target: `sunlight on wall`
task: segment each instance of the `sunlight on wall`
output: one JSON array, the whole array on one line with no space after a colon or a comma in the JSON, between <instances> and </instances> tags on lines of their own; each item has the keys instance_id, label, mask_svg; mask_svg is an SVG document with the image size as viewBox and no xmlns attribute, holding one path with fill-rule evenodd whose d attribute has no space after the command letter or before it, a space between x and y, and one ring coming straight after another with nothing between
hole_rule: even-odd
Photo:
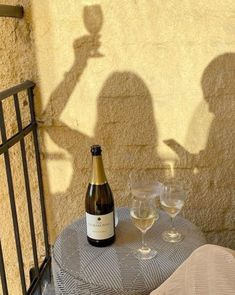
<instances>
[{"instance_id":1,"label":"sunlight on wall","mask_svg":"<svg viewBox=\"0 0 235 295\"><path fill-rule=\"evenodd\" d=\"M234 33L235 31L234 0L218 1L210 0L206 1L124 0L102 0L38 1L34 0L32 6L34 40L39 80L36 82L40 89L41 107L37 111L37 116L44 132L49 134L51 140L46 143L48 149L54 143L63 150L69 177L64 177L63 163L55 157L52 162L49 156L46 160L48 166L49 192L57 194L51 210L56 224L55 232L59 232L72 218L84 213L83 202L90 168L89 147L91 143L101 143L105 148L105 166L119 204L124 205L127 199L126 179L130 169L155 169L160 179L169 167L173 175L188 173L182 176L191 186L191 202L186 210L191 217L193 206L201 211L202 198L208 201L205 206L211 207L211 201L219 189L229 179L225 176L231 162L225 151L232 144L226 140L229 121L220 122L223 112L216 116L209 108L205 91L202 87L201 82L205 69L220 55L235 51ZM102 56L91 57L91 36L84 21L84 6L98 4L103 16L99 39L100 45L97 50ZM208 210L204 208L202 212L196 211L194 220L209 231L222 229L222 219L218 217L218 227L213 219L208 226ZM66 199L73 211L66 219L61 210ZM212 75L218 76L221 68L217 65L217 69L207 72L209 81ZM224 195L227 201L225 208L218 208L213 211L224 210L229 206L229 196L221 191L218 196ZM218 92L212 104L220 106ZM222 63L223 71L227 72L226 57ZM221 158L222 168L214 168L218 163L217 158ZM225 88L222 96L226 95L226 85L221 85ZM78 198L80 203L74 205ZM231 54L228 59L234 60Z\"/></svg>"},{"instance_id":2,"label":"sunlight on wall","mask_svg":"<svg viewBox=\"0 0 235 295\"><path fill-rule=\"evenodd\" d=\"M46 151L44 156L46 160L46 165L49 184L51 193L53 194L65 192L69 186L72 178L73 170L72 158L70 154L65 150L60 147L54 143L50 137L45 133L44 142L46 147Z\"/></svg>"},{"instance_id":3,"label":"sunlight on wall","mask_svg":"<svg viewBox=\"0 0 235 295\"><path fill-rule=\"evenodd\" d=\"M189 15L190 8L183 4L165 3L158 1L149 1L144 4L140 1L72 1L68 2L46 1L34 1L33 7L35 26L35 36L41 88L44 108L54 88L63 78L65 72L69 70L74 58L73 41L87 33L83 21L83 6L89 4L100 4L103 12L103 22L100 39L101 45L99 50L104 56L99 58L90 58L87 66L61 115L61 120L71 127L89 136L93 136L97 118L96 103L101 88L109 74L113 71L129 70L140 75L148 87L152 96L157 127L159 133L158 142L158 151L163 158L174 158L174 153L163 143L164 139L173 138L190 150L196 152L204 148L212 116L206 108L198 105L204 105L201 90L200 81L203 70L210 61L211 57L223 52L227 35L223 33L225 41L216 47L210 45L208 40L216 40L215 29L216 13L219 13L220 5L213 16L207 14L206 8L200 13L200 4L195 9L195 15ZM200 42L205 44L205 48L197 48ZM197 110L199 106L200 120L197 119ZM177 33L184 31L184 35ZM205 35L205 24L207 28Z\"/></svg>"},{"instance_id":4,"label":"sunlight on wall","mask_svg":"<svg viewBox=\"0 0 235 295\"><path fill-rule=\"evenodd\" d=\"M170 0L49 0L2 0L2 4L22 5L26 13L22 19L1 18L0 74L1 90L30 79L36 83L35 92L36 115L39 126L39 135L50 243L54 241L57 235L73 220L84 214L84 199L91 169L90 145L98 142L102 144L105 169L114 194L116 206L126 206L129 198L128 178L131 170L140 169L153 172L158 181L164 181L169 172L185 182L189 188L186 202L181 214L201 228L206 235L209 243L235 248L235 204L234 191L235 153L234 117L235 75L235 1L193 0L182 1ZM1 224L8 225L1 228L1 240L6 261L7 274L10 282L10 294L18 294L20 281L16 263L16 252L12 251L13 235L9 199L4 169L1 169ZM33 256L30 247L26 216L27 208L19 147L11 151L17 207L24 254L24 263L28 283ZM84 6L99 4L103 14L103 21L100 33L100 57L88 57L90 36L84 24L83 15ZM38 253L43 257L44 251L36 170L34 157L29 153L30 176L35 216L35 226L38 243ZM18 130L10 112L8 123L10 132ZM28 136L26 151L33 151L32 138ZM22 117L27 118L27 104L23 106ZM5 167L1 156L0 167ZM207 79L202 84L202 77Z\"/></svg>"}]
</instances>

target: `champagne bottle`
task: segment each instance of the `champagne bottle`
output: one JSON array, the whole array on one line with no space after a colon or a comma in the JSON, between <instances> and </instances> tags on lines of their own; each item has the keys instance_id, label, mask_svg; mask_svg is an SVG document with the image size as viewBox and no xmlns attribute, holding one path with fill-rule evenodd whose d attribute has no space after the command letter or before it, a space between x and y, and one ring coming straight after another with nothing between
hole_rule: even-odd
<instances>
[{"instance_id":1,"label":"champagne bottle","mask_svg":"<svg viewBox=\"0 0 235 295\"><path fill-rule=\"evenodd\" d=\"M88 186L85 203L86 216L87 234L87 238L89 243L94 246L101 247L109 245L113 243L115 239L115 230L114 201L113 197L112 192L108 183L105 175L101 153L101 147L98 145L91 146L92 162L92 176L91 181Z\"/></svg>"}]
</instances>

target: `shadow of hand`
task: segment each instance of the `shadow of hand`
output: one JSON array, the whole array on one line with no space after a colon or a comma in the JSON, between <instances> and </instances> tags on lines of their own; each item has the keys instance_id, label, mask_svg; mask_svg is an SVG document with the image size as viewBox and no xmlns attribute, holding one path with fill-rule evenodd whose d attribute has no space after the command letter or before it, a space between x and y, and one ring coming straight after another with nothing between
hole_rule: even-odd
<instances>
[{"instance_id":1,"label":"shadow of hand","mask_svg":"<svg viewBox=\"0 0 235 295\"><path fill-rule=\"evenodd\" d=\"M179 157L179 159L182 165L183 164L190 163L190 165L197 166L198 158L198 154L195 154L191 153L187 150L181 145L176 141L173 139L169 139L162 141L173 150Z\"/></svg>"},{"instance_id":2,"label":"shadow of hand","mask_svg":"<svg viewBox=\"0 0 235 295\"><path fill-rule=\"evenodd\" d=\"M95 50L98 50L101 44L99 40L100 36L100 35L93 36L91 35L86 35L82 37L77 39L73 42L73 46L75 57L75 62L78 58L80 63L81 62L81 58L85 58L85 60L89 57L93 57L91 53Z\"/></svg>"}]
</instances>

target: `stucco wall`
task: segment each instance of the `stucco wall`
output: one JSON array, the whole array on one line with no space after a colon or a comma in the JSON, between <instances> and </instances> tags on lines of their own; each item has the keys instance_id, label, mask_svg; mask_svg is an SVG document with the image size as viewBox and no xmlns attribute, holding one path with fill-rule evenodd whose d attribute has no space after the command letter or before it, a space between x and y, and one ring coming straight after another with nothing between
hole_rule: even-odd
<instances>
[{"instance_id":1,"label":"stucco wall","mask_svg":"<svg viewBox=\"0 0 235 295\"><path fill-rule=\"evenodd\" d=\"M89 177L91 165L89 146L93 143L99 143L103 146L105 167L118 206L126 205L128 198L128 174L133 169L141 168L155 172L158 179L163 182L170 166L175 177L181 178L186 184L188 191L188 197L183 214L202 228L206 233L209 241L235 247L235 228L233 187L234 177L234 127L234 56L235 42L233 38L235 30L235 19L233 15L235 5L233 1L134 1L71 1L67 2L49 1L34 1L32 8L36 53L41 95L41 104L38 114L42 132L45 181L48 189L48 211L50 223L50 231L52 240L68 222L84 213L84 197ZM98 50L102 57L91 57L91 38L86 29L84 22L84 6L98 4L103 16Z\"/></svg>"},{"instance_id":2,"label":"stucco wall","mask_svg":"<svg viewBox=\"0 0 235 295\"><path fill-rule=\"evenodd\" d=\"M135 169L145 169L147 173L154 173L159 181L163 181L171 173L186 184L188 195L182 214L195 223L205 232L209 242L235 248L234 147L234 138L235 18L235 4L233 0L219 1L159 1L122 0L104 1L81 0L57 1L24 1L11 1L25 5L26 16L22 21L1 19L1 65L0 69L1 89L26 79L32 79L37 83L36 94L37 117L39 121L44 180L51 243L65 225L84 213L84 198L90 175L91 161L89 148L92 143L100 143L103 148L104 164L117 206L126 206L129 197L128 186L128 173ZM103 16L98 49L100 57L91 57L92 40L84 25L84 6L98 4Z\"/></svg>"},{"instance_id":3,"label":"stucco wall","mask_svg":"<svg viewBox=\"0 0 235 295\"><path fill-rule=\"evenodd\" d=\"M1 4L22 4L25 9L24 19L0 18L0 89L2 90L11 87L28 79L29 80L37 81L36 60L32 36L32 22L30 4L28 0L23 1L1 1ZM6 276L9 283L9 294L21 294L20 280L18 266L11 213L5 170L4 158L1 154L0 161L0 235L5 261ZM29 285L29 270L33 265L33 255L32 251L25 188L23 173L23 168L21 159L20 144L11 148L9 153L12 170L12 174L19 226L23 256L24 267L27 287ZM30 135L26 137L25 143L32 196L33 213L35 218L35 229L39 261L41 261L45 253L42 236L42 226L40 212L39 195L37 185L37 180L35 160L33 152L32 137ZM3 101L3 106L7 136L9 138L18 132L13 98ZM19 101L24 128L29 123L30 117L29 107L25 93L21 92L19 96ZM2 289L0 285L0 295Z\"/></svg>"}]
</instances>

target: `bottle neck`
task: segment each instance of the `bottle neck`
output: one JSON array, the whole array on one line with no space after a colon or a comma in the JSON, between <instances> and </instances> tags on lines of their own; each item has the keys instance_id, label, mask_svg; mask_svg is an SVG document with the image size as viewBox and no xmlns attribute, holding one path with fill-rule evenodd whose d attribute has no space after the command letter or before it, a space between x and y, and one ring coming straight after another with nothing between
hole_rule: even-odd
<instances>
[{"instance_id":1,"label":"bottle neck","mask_svg":"<svg viewBox=\"0 0 235 295\"><path fill-rule=\"evenodd\" d=\"M102 156L93 156L92 159L92 173L91 184L100 185L106 183L107 181L105 174L103 165Z\"/></svg>"}]
</instances>

